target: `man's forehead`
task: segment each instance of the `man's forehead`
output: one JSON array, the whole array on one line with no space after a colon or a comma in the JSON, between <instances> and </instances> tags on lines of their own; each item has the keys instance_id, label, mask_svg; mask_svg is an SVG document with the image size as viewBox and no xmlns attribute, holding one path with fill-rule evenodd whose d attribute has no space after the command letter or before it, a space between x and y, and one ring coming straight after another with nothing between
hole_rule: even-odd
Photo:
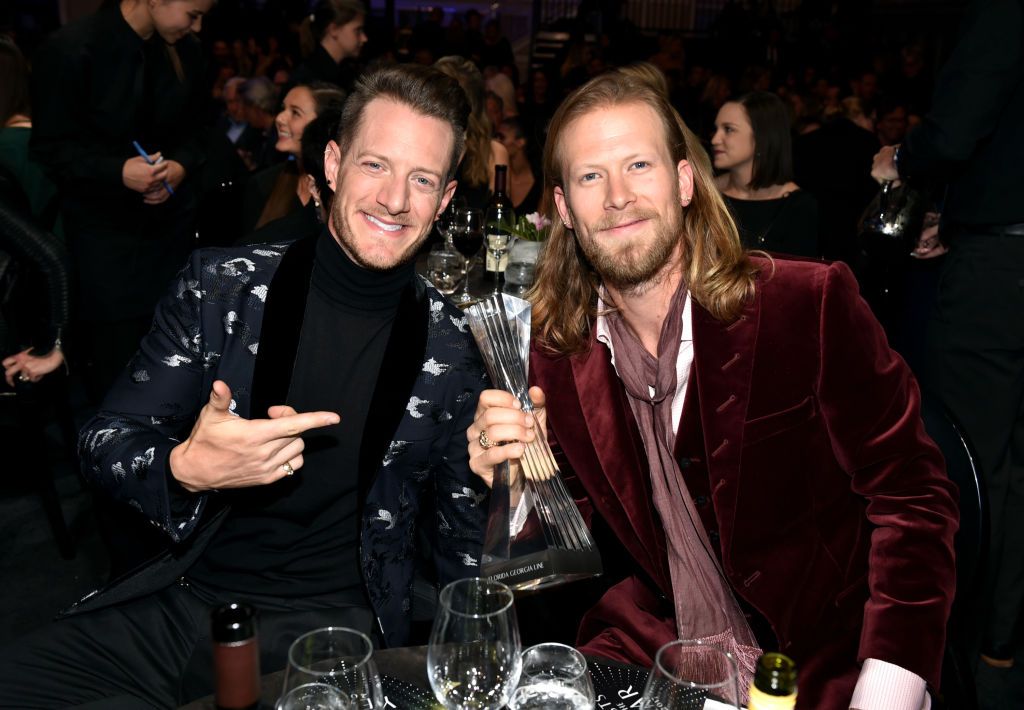
<instances>
[{"instance_id":1,"label":"man's forehead","mask_svg":"<svg viewBox=\"0 0 1024 710\"><path fill-rule=\"evenodd\" d=\"M446 170L455 134L450 125L442 119L424 114L407 104L389 97L376 97L367 103L352 142L353 147L359 150L367 150L396 159L422 159L432 157L439 161L440 170Z\"/></svg>"},{"instance_id":2,"label":"man's forehead","mask_svg":"<svg viewBox=\"0 0 1024 710\"><path fill-rule=\"evenodd\" d=\"M587 160L586 152L598 144L607 150L634 151L639 149L663 151L667 149L664 127L653 108L639 101L622 104L599 106L582 113L566 125L559 140L559 149L566 160L576 163Z\"/></svg>"}]
</instances>

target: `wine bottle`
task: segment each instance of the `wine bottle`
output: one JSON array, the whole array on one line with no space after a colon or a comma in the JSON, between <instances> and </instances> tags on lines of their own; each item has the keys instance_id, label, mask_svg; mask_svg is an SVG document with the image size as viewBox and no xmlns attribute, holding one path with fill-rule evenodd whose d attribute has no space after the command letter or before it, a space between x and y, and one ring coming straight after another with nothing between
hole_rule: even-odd
<instances>
[{"instance_id":1,"label":"wine bottle","mask_svg":"<svg viewBox=\"0 0 1024 710\"><path fill-rule=\"evenodd\" d=\"M261 683L258 639L256 629L256 610L244 604L232 603L214 609L211 615L211 631L215 680L215 703L218 710L256 710L260 707Z\"/></svg>"},{"instance_id":2,"label":"wine bottle","mask_svg":"<svg viewBox=\"0 0 1024 710\"><path fill-rule=\"evenodd\" d=\"M759 656L750 690L748 710L794 710L797 696L796 667L794 661L784 654L771 652Z\"/></svg>"},{"instance_id":3,"label":"wine bottle","mask_svg":"<svg viewBox=\"0 0 1024 710\"><path fill-rule=\"evenodd\" d=\"M508 253L516 219L512 204L506 193L508 165L499 164L495 166L495 181L494 192L485 212L486 280L494 283L494 292L500 291L502 278L508 262Z\"/></svg>"}]
</instances>

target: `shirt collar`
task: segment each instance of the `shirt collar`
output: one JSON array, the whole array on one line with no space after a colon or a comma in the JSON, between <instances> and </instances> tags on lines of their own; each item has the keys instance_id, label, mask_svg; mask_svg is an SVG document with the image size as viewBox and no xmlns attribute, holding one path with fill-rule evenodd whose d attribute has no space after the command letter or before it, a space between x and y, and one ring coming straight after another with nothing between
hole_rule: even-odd
<instances>
[{"instance_id":1,"label":"shirt collar","mask_svg":"<svg viewBox=\"0 0 1024 710\"><path fill-rule=\"evenodd\" d=\"M603 285L599 290L597 308L598 314L595 325L595 336L598 341L604 343L609 350L613 367L615 366L615 356L607 323L607 319L604 313L607 309L604 299L605 291ZM691 292L687 291L686 297L682 314L682 329L680 343L692 342Z\"/></svg>"}]
</instances>

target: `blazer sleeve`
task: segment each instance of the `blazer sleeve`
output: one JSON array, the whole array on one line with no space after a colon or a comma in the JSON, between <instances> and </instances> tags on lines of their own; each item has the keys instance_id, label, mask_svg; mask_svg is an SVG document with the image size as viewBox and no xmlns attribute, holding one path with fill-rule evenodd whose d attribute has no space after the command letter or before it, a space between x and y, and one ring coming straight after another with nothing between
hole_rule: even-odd
<instances>
[{"instance_id":1,"label":"blazer sleeve","mask_svg":"<svg viewBox=\"0 0 1024 710\"><path fill-rule=\"evenodd\" d=\"M920 391L907 365L888 345L883 330L860 297L854 276L845 265L837 263L824 270L819 325L820 369L818 386L820 403L834 454L840 466L852 476L852 490L866 500L866 515L872 526L868 568L869 598L864 608L864 621L858 657L886 660L921 676L938 687L946 626L955 587L953 537L959 523L955 488L946 475L942 455L924 431L920 413Z\"/></svg>"},{"instance_id":2,"label":"blazer sleeve","mask_svg":"<svg viewBox=\"0 0 1024 710\"><path fill-rule=\"evenodd\" d=\"M456 397L457 409L453 414L440 463L434 469L437 523L435 562L439 581L442 586L452 581L478 574L489 507L488 489L481 479L471 472L469 466L465 432L473 421L480 392L487 382L479 356L467 354L468 368L462 374L465 378Z\"/></svg>"},{"instance_id":3,"label":"blazer sleeve","mask_svg":"<svg viewBox=\"0 0 1024 710\"><path fill-rule=\"evenodd\" d=\"M202 391L204 364L202 354L200 252L195 252L186 267L173 282L170 291L157 306L152 329L141 342L139 351L107 395L98 412L82 429L79 439L79 452L84 478L117 500L135 507L175 542L181 541L194 529L207 502L207 494L191 494L178 485L171 474L169 460L171 449L187 437L205 400Z\"/></svg>"},{"instance_id":4,"label":"blazer sleeve","mask_svg":"<svg viewBox=\"0 0 1024 710\"><path fill-rule=\"evenodd\" d=\"M900 154L899 172L905 177L947 174L972 156L980 142L995 131L1006 104L1020 79L1020 65L1024 60L1021 31L1024 21L1024 7L1019 0L995 0L979 5L974 15L968 17L964 33L942 72L934 97L933 106L920 125L908 134Z\"/></svg>"}]
</instances>

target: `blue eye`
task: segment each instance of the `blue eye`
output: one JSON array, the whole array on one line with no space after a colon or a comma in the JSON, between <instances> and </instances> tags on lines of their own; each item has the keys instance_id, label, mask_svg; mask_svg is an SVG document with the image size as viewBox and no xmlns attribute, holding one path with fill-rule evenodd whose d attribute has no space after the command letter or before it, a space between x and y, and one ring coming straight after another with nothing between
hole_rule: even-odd
<instances>
[{"instance_id":1,"label":"blue eye","mask_svg":"<svg viewBox=\"0 0 1024 710\"><path fill-rule=\"evenodd\" d=\"M598 177L597 173L588 173L581 176L581 182L586 182L594 180Z\"/></svg>"},{"instance_id":2,"label":"blue eye","mask_svg":"<svg viewBox=\"0 0 1024 710\"><path fill-rule=\"evenodd\" d=\"M648 167L650 164L646 161L641 160L633 163L633 167L636 168L640 168L640 169Z\"/></svg>"}]
</instances>

